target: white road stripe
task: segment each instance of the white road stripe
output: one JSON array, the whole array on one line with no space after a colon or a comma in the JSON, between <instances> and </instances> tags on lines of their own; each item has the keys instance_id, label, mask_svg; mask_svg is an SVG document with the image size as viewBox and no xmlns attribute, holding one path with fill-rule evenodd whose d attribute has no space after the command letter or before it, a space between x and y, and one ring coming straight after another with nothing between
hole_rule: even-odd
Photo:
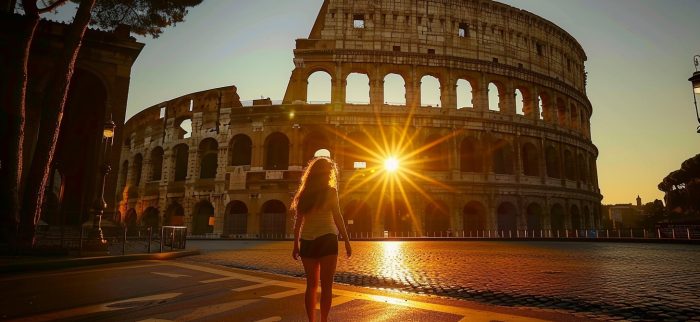
<instances>
[{"instance_id":1,"label":"white road stripe","mask_svg":"<svg viewBox=\"0 0 700 322\"><path fill-rule=\"evenodd\" d=\"M256 321L257 322L272 322L281 321L282 318L278 316L273 316L275 317L271 317L264 319Z\"/></svg>"},{"instance_id":2,"label":"white road stripe","mask_svg":"<svg viewBox=\"0 0 700 322\"><path fill-rule=\"evenodd\" d=\"M336 296L338 297L334 297L332 301L331 307L334 307L344 303L346 303L355 299L355 298L344 296ZM320 310L320 303L317 303L316 305L316 309Z\"/></svg>"},{"instance_id":3,"label":"white road stripe","mask_svg":"<svg viewBox=\"0 0 700 322\"><path fill-rule=\"evenodd\" d=\"M190 277L190 275L176 274L172 273L154 272L150 272L153 274L169 277L173 278L184 277Z\"/></svg>"},{"instance_id":4,"label":"white road stripe","mask_svg":"<svg viewBox=\"0 0 700 322\"><path fill-rule=\"evenodd\" d=\"M287 297L299 294L305 293L305 289L300 288L298 289L294 289L286 291L271 294L262 296L263 298L274 299L278 299Z\"/></svg>"},{"instance_id":5,"label":"white road stripe","mask_svg":"<svg viewBox=\"0 0 700 322\"><path fill-rule=\"evenodd\" d=\"M199 308L183 316L177 318L177 321L187 321L200 320L206 317L227 312L238 308L261 300L257 299L248 299L213 305L208 305L204 307Z\"/></svg>"},{"instance_id":6,"label":"white road stripe","mask_svg":"<svg viewBox=\"0 0 700 322\"><path fill-rule=\"evenodd\" d=\"M237 288L231 290L234 291L239 292L251 290L260 288L273 285L273 281L268 281L270 282L255 284L251 285Z\"/></svg>"}]
</instances>

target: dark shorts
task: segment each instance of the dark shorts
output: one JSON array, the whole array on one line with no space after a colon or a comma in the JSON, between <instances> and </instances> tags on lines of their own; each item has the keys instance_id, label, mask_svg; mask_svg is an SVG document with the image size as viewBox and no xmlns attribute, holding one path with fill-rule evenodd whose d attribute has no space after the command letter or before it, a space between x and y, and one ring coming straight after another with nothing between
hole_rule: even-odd
<instances>
[{"instance_id":1,"label":"dark shorts","mask_svg":"<svg viewBox=\"0 0 700 322\"><path fill-rule=\"evenodd\" d=\"M313 240L308 240L300 239L300 256L306 258L318 258L330 255L338 255L338 235L331 233L320 236Z\"/></svg>"}]
</instances>

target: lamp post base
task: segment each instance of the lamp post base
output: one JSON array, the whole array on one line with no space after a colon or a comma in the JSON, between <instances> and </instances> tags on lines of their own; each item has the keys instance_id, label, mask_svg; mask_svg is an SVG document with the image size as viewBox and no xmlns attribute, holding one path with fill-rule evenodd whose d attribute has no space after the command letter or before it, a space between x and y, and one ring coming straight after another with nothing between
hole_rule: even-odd
<instances>
[{"instance_id":1,"label":"lamp post base","mask_svg":"<svg viewBox=\"0 0 700 322\"><path fill-rule=\"evenodd\" d=\"M109 255L109 246L108 241L104 238L102 233L102 229L98 226L99 227L93 227L84 243L81 254L83 256L105 256Z\"/></svg>"}]
</instances>

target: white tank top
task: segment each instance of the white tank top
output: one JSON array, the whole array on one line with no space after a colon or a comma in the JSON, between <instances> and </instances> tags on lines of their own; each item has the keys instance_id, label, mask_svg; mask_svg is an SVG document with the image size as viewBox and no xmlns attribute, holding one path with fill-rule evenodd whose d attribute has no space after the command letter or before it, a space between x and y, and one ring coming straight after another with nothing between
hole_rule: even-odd
<instances>
[{"instance_id":1,"label":"white tank top","mask_svg":"<svg viewBox=\"0 0 700 322\"><path fill-rule=\"evenodd\" d=\"M329 233L338 234L338 229L334 222L332 210L328 206L328 202L321 207L310 212L304 215L304 220L301 233L301 239L308 240L312 240Z\"/></svg>"}]
</instances>

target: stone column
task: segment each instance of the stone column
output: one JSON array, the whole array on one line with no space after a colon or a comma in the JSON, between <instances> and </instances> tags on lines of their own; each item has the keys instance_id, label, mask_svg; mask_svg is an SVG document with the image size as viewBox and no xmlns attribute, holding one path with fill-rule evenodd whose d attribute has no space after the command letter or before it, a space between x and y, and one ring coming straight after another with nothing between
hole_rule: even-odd
<instances>
[{"instance_id":1,"label":"stone column","mask_svg":"<svg viewBox=\"0 0 700 322\"><path fill-rule=\"evenodd\" d=\"M308 81L306 75L306 70L302 68L295 68L292 73L290 77L289 85L283 99L283 104L290 104L296 101L307 101L307 97Z\"/></svg>"},{"instance_id":2,"label":"stone column","mask_svg":"<svg viewBox=\"0 0 700 322\"><path fill-rule=\"evenodd\" d=\"M488 84L486 81L485 75L483 73L480 75L480 79L477 85L473 87L473 101L474 109L478 111L489 111L488 92Z\"/></svg>"},{"instance_id":3,"label":"stone column","mask_svg":"<svg viewBox=\"0 0 700 322\"><path fill-rule=\"evenodd\" d=\"M219 144L217 156L217 162L216 181L221 181L225 180L226 169L228 164L227 160L228 152L228 144Z\"/></svg>"},{"instance_id":4,"label":"stone column","mask_svg":"<svg viewBox=\"0 0 700 322\"><path fill-rule=\"evenodd\" d=\"M530 103L530 107L531 107L527 113L528 109L525 109L526 118L527 117L536 121L540 119L540 113L543 113L540 109L539 102L539 93L538 88L534 87L531 92Z\"/></svg>"},{"instance_id":5,"label":"stone column","mask_svg":"<svg viewBox=\"0 0 700 322\"><path fill-rule=\"evenodd\" d=\"M186 178L186 182L191 183L195 181L199 178L199 164L198 151L198 147L190 147L188 152L188 167L187 165L188 170Z\"/></svg>"},{"instance_id":6,"label":"stone column","mask_svg":"<svg viewBox=\"0 0 700 322\"><path fill-rule=\"evenodd\" d=\"M502 114L510 115L514 115L516 110L515 103L515 93L513 87L512 81L511 81L503 86L506 87L501 89L504 94L502 96L499 92L499 109Z\"/></svg>"},{"instance_id":7,"label":"stone column","mask_svg":"<svg viewBox=\"0 0 700 322\"><path fill-rule=\"evenodd\" d=\"M457 87L456 80L450 77L440 79L441 105L442 108L455 109L457 108L457 104L456 100L457 94Z\"/></svg>"},{"instance_id":8,"label":"stone column","mask_svg":"<svg viewBox=\"0 0 700 322\"><path fill-rule=\"evenodd\" d=\"M382 106L384 103L384 79L379 77L378 74L373 74L370 80L370 104L376 106Z\"/></svg>"}]
</instances>

